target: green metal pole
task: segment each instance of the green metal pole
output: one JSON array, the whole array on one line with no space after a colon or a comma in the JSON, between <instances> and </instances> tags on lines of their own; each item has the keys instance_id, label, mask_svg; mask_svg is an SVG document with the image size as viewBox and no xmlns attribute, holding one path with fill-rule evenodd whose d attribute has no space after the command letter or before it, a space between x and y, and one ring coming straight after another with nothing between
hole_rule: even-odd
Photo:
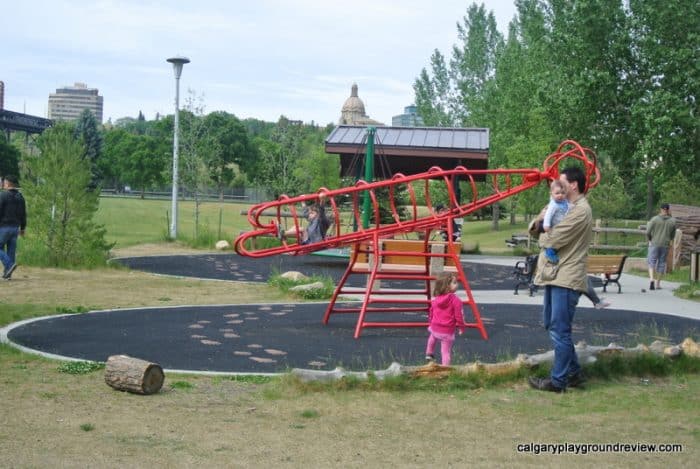
<instances>
[{"instance_id":1,"label":"green metal pole","mask_svg":"<svg viewBox=\"0 0 700 469\"><path fill-rule=\"evenodd\" d=\"M374 139L376 128L370 125L367 129L367 142L365 162L365 182L369 183L373 182L374 156ZM372 204L371 203L370 191L365 191L363 203L363 215L362 220L363 228L365 229L369 228L369 223Z\"/></svg>"}]
</instances>

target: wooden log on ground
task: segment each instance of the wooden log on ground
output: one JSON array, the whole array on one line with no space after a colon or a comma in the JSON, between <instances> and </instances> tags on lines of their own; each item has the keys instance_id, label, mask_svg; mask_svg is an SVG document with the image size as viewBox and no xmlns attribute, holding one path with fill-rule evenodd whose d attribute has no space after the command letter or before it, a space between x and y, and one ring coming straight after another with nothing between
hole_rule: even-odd
<instances>
[{"instance_id":1,"label":"wooden log on ground","mask_svg":"<svg viewBox=\"0 0 700 469\"><path fill-rule=\"evenodd\" d=\"M520 354L514 360L496 363L482 363L478 362L454 366L442 366L433 362L419 366L404 366L394 362L387 369L373 372L359 372L347 371L340 367L330 371L321 370L293 369L291 374L306 382L313 381L330 382L347 377L353 377L365 381L371 374L380 381L392 377L408 374L415 376L441 378L453 372L465 374L485 372L491 375L502 375L514 372L524 367L531 368L547 363L553 363L555 351L551 350L543 353L534 355ZM595 346L589 345L582 341L576 344L575 348L580 362L586 364L595 362L599 356L619 355L624 356L633 356L643 353L652 353L673 359L683 355L695 357L700 357L700 345L687 337L681 344L673 345L657 340L648 346L640 344L632 348L625 348L614 343L604 346Z\"/></svg>"},{"instance_id":2,"label":"wooden log on ground","mask_svg":"<svg viewBox=\"0 0 700 469\"><path fill-rule=\"evenodd\" d=\"M105 383L117 390L146 395L154 394L161 389L164 379L164 374L160 365L125 355L112 355L107 359L105 370Z\"/></svg>"},{"instance_id":3,"label":"wooden log on ground","mask_svg":"<svg viewBox=\"0 0 700 469\"><path fill-rule=\"evenodd\" d=\"M333 370L313 370L296 368L292 369L291 374L304 382L314 381L327 382L336 381L346 377L351 377L363 380L367 380L369 376L370 372L358 372L348 371L341 367L337 367ZM403 367L394 361L386 370L379 370L372 373L378 380L382 380L388 377L400 376L404 372Z\"/></svg>"}]
</instances>

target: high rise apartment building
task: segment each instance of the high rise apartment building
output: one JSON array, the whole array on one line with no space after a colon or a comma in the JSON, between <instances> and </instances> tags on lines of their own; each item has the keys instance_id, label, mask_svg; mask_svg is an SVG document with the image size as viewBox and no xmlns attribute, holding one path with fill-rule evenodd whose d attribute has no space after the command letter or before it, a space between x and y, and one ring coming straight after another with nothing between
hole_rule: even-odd
<instances>
[{"instance_id":1,"label":"high rise apartment building","mask_svg":"<svg viewBox=\"0 0 700 469\"><path fill-rule=\"evenodd\" d=\"M102 123L103 115L103 97L98 94L100 90L93 88L87 88L87 85L83 83L75 83L74 86L67 86L56 90L56 93L49 94L48 118L54 120L77 120L82 112L88 108L93 114L98 123Z\"/></svg>"}]
</instances>

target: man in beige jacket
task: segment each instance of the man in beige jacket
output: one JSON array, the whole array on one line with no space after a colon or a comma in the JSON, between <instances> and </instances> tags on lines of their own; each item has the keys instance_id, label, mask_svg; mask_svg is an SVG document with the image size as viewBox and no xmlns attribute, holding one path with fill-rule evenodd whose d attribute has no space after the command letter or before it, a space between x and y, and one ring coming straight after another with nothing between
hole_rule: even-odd
<instances>
[{"instance_id":1,"label":"man in beige jacket","mask_svg":"<svg viewBox=\"0 0 700 469\"><path fill-rule=\"evenodd\" d=\"M572 323L580 294L587 291L587 275L586 268L588 251L592 236L592 211L585 197L586 187L586 176L580 168L570 167L561 172L560 179L567 190L569 209L564 219L549 232L540 235L540 247L545 248L555 248L560 258L558 265L549 263L543 254L539 255L535 285L544 286L544 304L543 313L544 327L548 331L554 347L555 356L550 378L543 379L530 377L529 384L536 389L555 392L564 392L568 386L573 387L580 385L584 380L572 340Z\"/></svg>"}]
</instances>

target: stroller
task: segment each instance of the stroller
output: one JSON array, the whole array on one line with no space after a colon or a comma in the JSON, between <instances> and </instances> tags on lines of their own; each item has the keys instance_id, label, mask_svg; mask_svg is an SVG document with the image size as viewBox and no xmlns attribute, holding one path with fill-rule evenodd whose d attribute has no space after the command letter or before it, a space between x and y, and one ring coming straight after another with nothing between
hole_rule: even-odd
<instances>
[{"instance_id":1,"label":"stroller","mask_svg":"<svg viewBox=\"0 0 700 469\"><path fill-rule=\"evenodd\" d=\"M517 261L512 274L517 281L513 294L518 295L520 285L527 286L529 292L529 296L533 296L535 291L539 288L533 282L535 272L537 266L538 254L527 256L525 260Z\"/></svg>"}]
</instances>

